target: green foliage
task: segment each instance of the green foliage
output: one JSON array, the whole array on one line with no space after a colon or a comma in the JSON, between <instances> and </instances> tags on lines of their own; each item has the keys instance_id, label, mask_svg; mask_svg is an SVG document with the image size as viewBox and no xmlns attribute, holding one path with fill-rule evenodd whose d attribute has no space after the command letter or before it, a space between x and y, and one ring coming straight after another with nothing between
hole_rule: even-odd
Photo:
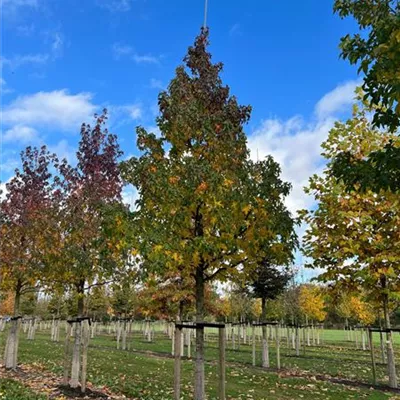
<instances>
[{"instance_id":1,"label":"green foliage","mask_svg":"<svg viewBox=\"0 0 400 400\"><path fill-rule=\"evenodd\" d=\"M107 289L103 286L94 286L90 291L87 296L86 307L88 316L95 320L105 320L108 314L110 303L109 294L108 296Z\"/></svg>"},{"instance_id":2,"label":"green foliage","mask_svg":"<svg viewBox=\"0 0 400 400\"><path fill-rule=\"evenodd\" d=\"M112 290L111 295L110 302L114 315L122 317L123 316L128 316L132 315L136 304L137 306L137 295L134 286L127 281L123 281L118 284L116 283L112 285Z\"/></svg>"},{"instance_id":3,"label":"green foliage","mask_svg":"<svg viewBox=\"0 0 400 400\"><path fill-rule=\"evenodd\" d=\"M350 16L356 20L362 32L342 37L340 45L342 58L349 60L351 64L359 64L358 71L364 74L362 87L363 93L363 99L371 105L374 125L394 132L398 131L400 124L400 76L399 72L400 58L400 3L396 0L335 0L334 9L342 18ZM336 155L336 161L332 169L335 176L345 182L351 190L355 184L361 184L363 189L371 189L377 192L381 189L396 191L400 191L400 147L389 141L381 149L371 152L365 159L354 159L351 154L345 151Z\"/></svg>"},{"instance_id":4,"label":"green foliage","mask_svg":"<svg viewBox=\"0 0 400 400\"><path fill-rule=\"evenodd\" d=\"M33 292L26 292L21 298L21 302L20 307L21 315L33 316L35 313L38 302L38 298L37 293Z\"/></svg>"},{"instance_id":5,"label":"green foliage","mask_svg":"<svg viewBox=\"0 0 400 400\"><path fill-rule=\"evenodd\" d=\"M379 131L371 125L364 110L359 110L355 107L353 118L344 123L337 123L330 133L328 140L323 144L324 156L329 161L323 175L311 177L307 192L314 195L319 207L306 213L305 221L310 223L304 238L304 254L314 260L309 266L313 268L322 268L323 272L319 276L320 281L340 283L341 287L367 292L374 301L385 303L388 298L399 300L400 287L399 270L400 260L398 251L400 240L397 227L400 223L400 196L390 191L381 190L377 193L362 190L357 186L348 193L344 184L336 181L332 176L332 160L340 151L348 151L355 159L362 159L372 152L381 149L391 140L398 143L399 138L392 134Z\"/></svg>"},{"instance_id":6,"label":"green foliage","mask_svg":"<svg viewBox=\"0 0 400 400\"><path fill-rule=\"evenodd\" d=\"M396 0L335 0L334 9L342 18L352 16L364 32L345 36L341 40L340 47L342 51L342 57L349 60L352 65L358 63L360 72L365 74L362 87L365 93L365 98L373 105L377 107L372 120L376 126L387 128L394 133L400 125L400 77L399 73L400 57L400 3Z\"/></svg>"}]
</instances>

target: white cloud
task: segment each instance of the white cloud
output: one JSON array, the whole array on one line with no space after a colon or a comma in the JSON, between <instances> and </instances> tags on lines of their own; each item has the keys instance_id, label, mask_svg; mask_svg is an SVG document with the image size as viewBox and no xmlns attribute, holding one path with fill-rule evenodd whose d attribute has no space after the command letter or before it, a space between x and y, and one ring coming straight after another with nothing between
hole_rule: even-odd
<instances>
[{"instance_id":1,"label":"white cloud","mask_svg":"<svg viewBox=\"0 0 400 400\"><path fill-rule=\"evenodd\" d=\"M150 88L163 90L164 88L164 84L163 86L162 81L157 79L151 78L150 83Z\"/></svg>"},{"instance_id":2,"label":"white cloud","mask_svg":"<svg viewBox=\"0 0 400 400\"><path fill-rule=\"evenodd\" d=\"M106 9L111 12L126 12L130 10L131 6L132 0L98 0L96 4L102 8Z\"/></svg>"},{"instance_id":3,"label":"white cloud","mask_svg":"<svg viewBox=\"0 0 400 400\"><path fill-rule=\"evenodd\" d=\"M350 105L354 103L355 89L360 83L359 81L349 81L345 83L340 85L339 85L333 90L328 93L319 100L315 108L316 115L320 119L338 112L341 112L347 109Z\"/></svg>"},{"instance_id":4,"label":"white cloud","mask_svg":"<svg viewBox=\"0 0 400 400\"><path fill-rule=\"evenodd\" d=\"M138 120L142 118L143 113L142 106L138 104L116 105L112 105L108 107L110 115L110 119L111 123L117 123L117 126L123 125L129 123L133 120Z\"/></svg>"},{"instance_id":5,"label":"white cloud","mask_svg":"<svg viewBox=\"0 0 400 400\"><path fill-rule=\"evenodd\" d=\"M140 55L136 53L134 53L133 55L132 53L131 59L136 62L135 63L139 64L144 63L157 64L159 63L159 59L157 57L147 54L149 55Z\"/></svg>"},{"instance_id":6,"label":"white cloud","mask_svg":"<svg viewBox=\"0 0 400 400\"><path fill-rule=\"evenodd\" d=\"M81 124L91 118L97 108L92 102L92 95L88 93L69 94L67 89L48 92L39 92L32 95L27 95L18 97L3 109L3 123L11 125L11 124L30 125L47 126L53 129L74 130L78 130Z\"/></svg>"},{"instance_id":7,"label":"white cloud","mask_svg":"<svg viewBox=\"0 0 400 400\"><path fill-rule=\"evenodd\" d=\"M50 46L48 52L32 54L15 54L10 57L1 56L1 65L15 70L16 69L25 65L42 66L46 64L50 61L54 61L62 55L64 46L64 37L62 33L58 31L52 31L48 32L41 32L46 36L45 43ZM30 36L34 30L34 25L22 26L15 28L20 35Z\"/></svg>"},{"instance_id":8,"label":"white cloud","mask_svg":"<svg viewBox=\"0 0 400 400\"><path fill-rule=\"evenodd\" d=\"M65 157L70 164L74 165L76 162L76 151L77 149L69 144L67 140L64 139L60 141L55 145L51 146L49 146L49 151L56 154L60 160L64 159Z\"/></svg>"},{"instance_id":9,"label":"white cloud","mask_svg":"<svg viewBox=\"0 0 400 400\"><path fill-rule=\"evenodd\" d=\"M238 36L242 34L241 30L240 29L240 24L236 23L230 28L229 33L229 35L232 36Z\"/></svg>"},{"instance_id":10,"label":"white cloud","mask_svg":"<svg viewBox=\"0 0 400 400\"><path fill-rule=\"evenodd\" d=\"M51 46L52 52L54 57L60 56L62 54L64 45L64 40L63 35L59 32L54 32L52 36L52 41Z\"/></svg>"},{"instance_id":11,"label":"white cloud","mask_svg":"<svg viewBox=\"0 0 400 400\"><path fill-rule=\"evenodd\" d=\"M148 133L152 133L158 138L162 137L161 136L161 132L159 128L160 127L153 125L155 126L149 126L145 127L145 129Z\"/></svg>"},{"instance_id":12,"label":"white cloud","mask_svg":"<svg viewBox=\"0 0 400 400\"><path fill-rule=\"evenodd\" d=\"M316 121L305 121L301 116L295 116L286 120L274 119L263 120L261 124L249 137L249 145L252 159L261 159L270 154L281 166L283 179L292 183L293 187L292 191L286 202L289 209L293 213L300 209L309 208L314 204L314 199L304 193L303 188L308 185L309 177L316 173L320 173L324 167L324 161L320 155L321 151L320 145L326 138L336 119L337 113L344 111L347 104L348 110L354 94L356 82L352 81L337 87L332 91L328 93L316 104L315 109Z\"/></svg>"},{"instance_id":13,"label":"white cloud","mask_svg":"<svg viewBox=\"0 0 400 400\"><path fill-rule=\"evenodd\" d=\"M15 55L10 58L2 57L1 62L2 65L7 66L13 69L20 67L27 64L39 65L43 65L47 63L50 59L50 55L46 53L40 53L36 54Z\"/></svg>"},{"instance_id":14,"label":"white cloud","mask_svg":"<svg viewBox=\"0 0 400 400\"><path fill-rule=\"evenodd\" d=\"M38 1L36 0L2 0L1 5L4 7L12 6L15 7L28 6L33 7L37 7L38 5Z\"/></svg>"},{"instance_id":15,"label":"white cloud","mask_svg":"<svg viewBox=\"0 0 400 400\"><path fill-rule=\"evenodd\" d=\"M133 48L131 46L119 44L120 43L114 43L112 47L113 54L115 59L119 59L123 56L125 56L129 55L133 52Z\"/></svg>"},{"instance_id":16,"label":"white cloud","mask_svg":"<svg viewBox=\"0 0 400 400\"><path fill-rule=\"evenodd\" d=\"M9 129L5 132L2 138L4 143L11 142L17 142L23 144L33 144L39 140L39 135L36 129L29 126L20 125L16 125Z\"/></svg>"},{"instance_id":17,"label":"white cloud","mask_svg":"<svg viewBox=\"0 0 400 400\"><path fill-rule=\"evenodd\" d=\"M16 27L16 32L17 30L18 35L27 37L32 35L35 31L35 26L32 24L28 25L21 25Z\"/></svg>"},{"instance_id":18,"label":"white cloud","mask_svg":"<svg viewBox=\"0 0 400 400\"><path fill-rule=\"evenodd\" d=\"M123 57L127 57L131 60L138 64L146 63L151 64L159 64L160 60L160 57L157 57L150 54L140 54L136 53L132 47L128 45L124 45L119 43L114 43L112 47L112 51L115 59L118 60Z\"/></svg>"},{"instance_id":19,"label":"white cloud","mask_svg":"<svg viewBox=\"0 0 400 400\"><path fill-rule=\"evenodd\" d=\"M0 182L0 201L6 198L7 192L6 187L6 183L4 183Z\"/></svg>"},{"instance_id":20,"label":"white cloud","mask_svg":"<svg viewBox=\"0 0 400 400\"><path fill-rule=\"evenodd\" d=\"M139 197L139 195L137 189L131 185L127 185L126 187L125 185L122 191L122 200L124 204L129 205L130 210L135 210L136 208L135 202Z\"/></svg>"},{"instance_id":21,"label":"white cloud","mask_svg":"<svg viewBox=\"0 0 400 400\"><path fill-rule=\"evenodd\" d=\"M0 5L4 13L13 13L13 14L17 13L18 9L22 7L24 7L37 8L39 4L37 0L0 0Z\"/></svg>"},{"instance_id":22,"label":"white cloud","mask_svg":"<svg viewBox=\"0 0 400 400\"><path fill-rule=\"evenodd\" d=\"M2 181L3 175L4 174L9 174L14 172L16 168L20 166L20 160L14 157L10 157L5 160L1 160L0 169L0 181Z\"/></svg>"},{"instance_id":23,"label":"white cloud","mask_svg":"<svg viewBox=\"0 0 400 400\"><path fill-rule=\"evenodd\" d=\"M8 85L7 84L6 81L2 78L0 76L0 84L1 94L3 95L14 92L12 91L14 90L6 86Z\"/></svg>"}]
</instances>

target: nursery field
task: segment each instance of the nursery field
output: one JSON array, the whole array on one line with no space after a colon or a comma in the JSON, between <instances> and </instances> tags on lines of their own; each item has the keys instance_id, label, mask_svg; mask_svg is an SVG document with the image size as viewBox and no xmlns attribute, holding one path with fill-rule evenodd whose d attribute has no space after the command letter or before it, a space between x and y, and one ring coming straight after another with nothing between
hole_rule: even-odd
<instances>
[{"instance_id":1,"label":"nursery field","mask_svg":"<svg viewBox=\"0 0 400 400\"><path fill-rule=\"evenodd\" d=\"M322 342L320 346L302 346L300 356L296 357L294 351L286 347L285 340L281 340L281 369L277 372L274 341L270 341L270 353L271 367L268 371L261 368L261 345L256 343L257 367L252 367L252 346L242 343L234 349L228 341L226 351L226 383L227 399L363 399L400 399L400 392L391 391L383 387L387 382L386 370L380 359L379 338L376 334L374 340L378 382L381 386L372 387L370 352L355 348L354 343L347 341L345 332L325 330L321 336ZM150 343L141 332L135 331L128 338L129 350L118 350L115 336L104 333L95 336L90 342L88 358L88 387L95 392L106 394L105 398L156 399L173 399L173 375L174 361L171 355L171 340L160 331L156 331L153 339ZM9 373L1 369L0 399L64 399L69 397L59 387L62 375L63 345L63 331L59 343L50 341L49 332L38 332L34 340L28 341L22 333L20 343L20 368L17 372ZM206 391L209 399L217 399L218 375L217 365L218 353L217 345L210 332L206 346ZM182 361L182 399L193 399L193 362L185 357ZM394 335L397 362L400 361L400 335ZM4 344L4 333L2 333L1 348Z\"/></svg>"}]
</instances>

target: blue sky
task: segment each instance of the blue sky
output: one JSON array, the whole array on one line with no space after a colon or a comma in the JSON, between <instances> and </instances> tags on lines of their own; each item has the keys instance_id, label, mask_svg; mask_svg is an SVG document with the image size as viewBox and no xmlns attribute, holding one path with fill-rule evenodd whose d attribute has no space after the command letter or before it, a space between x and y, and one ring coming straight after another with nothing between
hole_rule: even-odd
<instances>
[{"instance_id":1,"label":"blue sky","mask_svg":"<svg viewBox=\"0 0 400 400\"><path fill-rule=\"evenodd\" d=\"M81 121L90 121L90 115L104 107L110 108L110 129L119 136L121 146L126 155L136 154L134 126L154 127L158 92L167 85L200 28L203 20L204 0L0 0L2 4L2 49L1 53L2 139L1 182L8 181L18 163L18 154L25 146L45 143L53 150L73 161ZM356 69L339 58L338 44L340 37L356 29L352 20L342 20L332 12L332 0L275 1L253 0L209 0L208 21L213 59L225 63L223 78L242 104L252 104L253 112L251 121L246 129L253 157L271 154L282 164L283 176L293 183L294 189L287 205L293 210L311 206L314 202L301 192L311 174L323 168L319 147L335 120L348 114L357 80Z\"/></svg>"}]
</instances>

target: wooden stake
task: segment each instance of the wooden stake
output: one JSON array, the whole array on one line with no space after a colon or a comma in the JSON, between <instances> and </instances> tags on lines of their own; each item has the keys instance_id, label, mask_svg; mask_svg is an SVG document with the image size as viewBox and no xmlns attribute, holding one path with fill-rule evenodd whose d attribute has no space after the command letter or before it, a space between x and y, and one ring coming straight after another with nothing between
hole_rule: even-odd
<instances>
[{"instance_id":1,"label":"wooden stake","mask_svg":"<svg viewBox=\"0 0 400 400\"><path fill-rule=\"evenodd\" d=\"M279 371L280 367L280 345L279 328L277 324L276 327L276 348L277 364L277 368Z\"/></svg>"},{"instance_id":2,"label":"wooden stake","mask_svg":"<svg viewBox=\"0 0 400 400\"><path fill-rule=\"evenodd\" d=\"M181 343L182 329L180 328L175 328L175 342L174 349L175 347L174 364L174 399L176 400L180 400L180 391L181 369Z\"/></svg>"},{"instance_id":3,"label":"wooden stake","mask_svg":"<svg viewBox=\"0 0 400 400\"><path fill-rule=\"evenodd\" d=\"M369 343L371 354L372 369L373 377L373 384L376 385L376 367L374 351L373 342L373 333L370 329L369 331Z\"/></svg>"},{"instance_id":4,"label":"wooden stake","mask_svg":"<svg viewBox=\"0 0 400 400\"><path fill-rule=\"evenodd\" d=\"M255 326L252 326L252 365L255 366L256 364L256 349L255 332Z\"/></svg>"},{"instance_id":5,"label":"wooden stake","mask_svg":"<svg viewBox=\"0 0 400 400\"><path fill-rule=\"evenodd\" d=\"M225 400L225 381L226 377L225 364L225 328L219 328L219 399L221 400Z\"/></svg>"},{"instance_id":6,"label":"wooden stake","mask_svg":"<svg viewBox=\"0 0 400 400\"><path fill-rule=\"evenodd\" d=\"M64 385L68 385L69 371L69 362L70 344L71 330L71 326L68 322L67 325L67 330L65 339L64 350L64 373L62 383Z\"/></svg>"},{"instance_id":7,"label":"wooden stake","mask_svg":"<svg viewBox=\"0 0 400 400\"><path fill-rule=\"evenodd\" d=\"M82 331L83 339L82 360L81 381L81 392L85 394L86 388L87 365L87 357L89 341L90 329L88 320L84 320L83 323Z\"/></svg>"}]
</instances>

